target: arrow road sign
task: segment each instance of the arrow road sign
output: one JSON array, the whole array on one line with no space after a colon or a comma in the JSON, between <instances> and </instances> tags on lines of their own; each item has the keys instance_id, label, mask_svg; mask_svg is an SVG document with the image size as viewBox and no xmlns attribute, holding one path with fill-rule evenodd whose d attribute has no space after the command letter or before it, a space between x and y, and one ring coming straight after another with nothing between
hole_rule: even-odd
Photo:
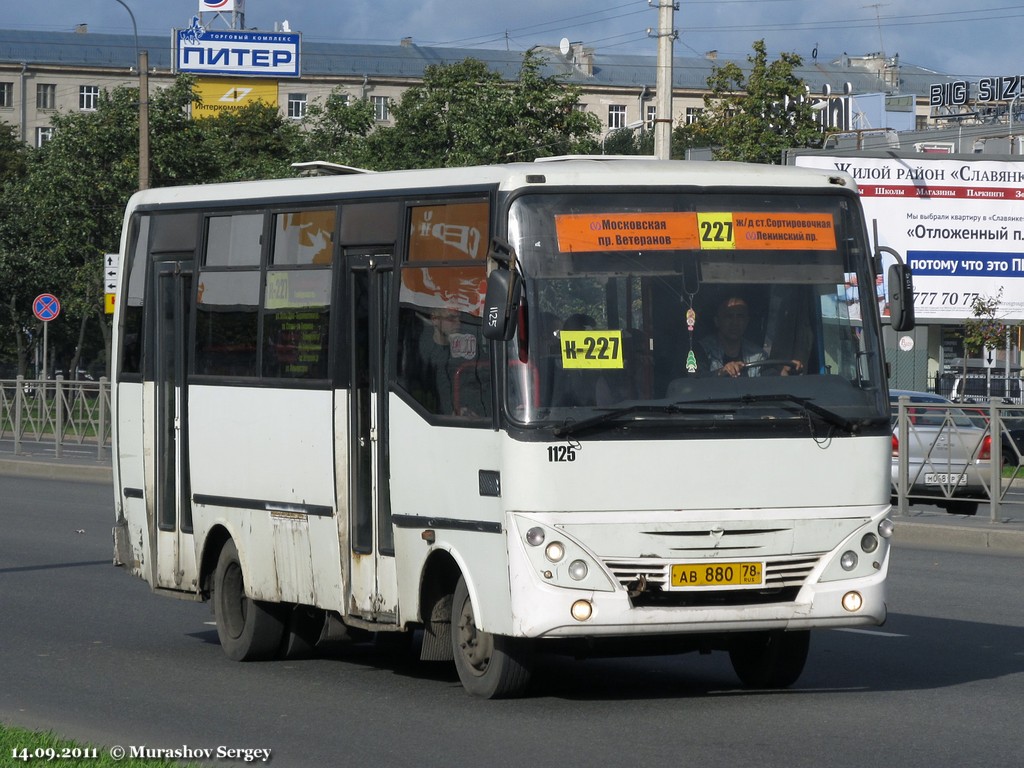
<instances>
[{"instance_id":1,"label":"arrow road sign","mask_svg":"<svg viewBox=\"0 0 1024 768\"><path fill-rule=\"evenodd\" d=\"M37 319L43 322L48 322L56 318L60 313L60 302L54 295L47 293L43 293L36 297L33 303L33 313Z\"/></svg>"}]
</instances>

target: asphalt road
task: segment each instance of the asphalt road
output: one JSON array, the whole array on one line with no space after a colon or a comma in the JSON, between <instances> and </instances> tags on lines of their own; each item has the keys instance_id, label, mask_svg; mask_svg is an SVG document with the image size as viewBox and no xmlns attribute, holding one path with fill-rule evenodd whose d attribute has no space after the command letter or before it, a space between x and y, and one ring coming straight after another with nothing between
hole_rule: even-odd
<instances>
[{"instance_id":1,"label":"asphalt road","mask_svg":"<svg viewBox=\"0 0 1024 768\"><path fill-rule=\"evenodd\" d=\"M1017 766L1024 755L1024 560L1017 556L899 548L891 571L891 620L877 631L818 631L803 678L789 692L740 691L725 655L585 660L545 659L533 699L486 703L466 696L449 665L422 665L397 652L366 646L308 661L241 664L230 662L219 649L208 606L152 595L146 585L111 565L111 496L107 485L0 476L0 720L110 747L174 749L271 749L273 766L610 766L679 766L705 768L896 765L903 766Z\"/></svg>"}]
</instances>

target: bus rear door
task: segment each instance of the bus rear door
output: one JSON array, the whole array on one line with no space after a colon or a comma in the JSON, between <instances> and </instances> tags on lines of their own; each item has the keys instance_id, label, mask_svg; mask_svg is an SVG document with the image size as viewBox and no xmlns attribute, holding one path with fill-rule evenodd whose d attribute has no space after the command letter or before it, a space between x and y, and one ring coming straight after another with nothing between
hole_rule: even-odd
<instances>
[{"instance_id":1,"label":"bus rear door","mask_svg":"<svg viewBox=\"0 0 1024 768\"><path fill-rule=\"evenodd\" d=\"M193 590L197 574L193 542L188 455L187 404L187 360L188 322L193 282L192 261L162 261L155 264L155 307L154 402L151 410L155 451L153 459L153 473L155 508L150 530L153 566L152 583L156 588Z\"/></svg>"}]
</instances>

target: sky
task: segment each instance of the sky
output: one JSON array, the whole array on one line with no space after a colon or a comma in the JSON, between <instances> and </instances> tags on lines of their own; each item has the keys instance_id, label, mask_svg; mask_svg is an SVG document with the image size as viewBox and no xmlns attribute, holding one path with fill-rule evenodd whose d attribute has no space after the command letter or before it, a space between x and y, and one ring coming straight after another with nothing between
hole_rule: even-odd
<instances>
[{"instance_id":1,"label":"sky","mask_svg":"<svg viewBox=\"0 0 1024 768\"><path fill-rule=\"evenodd\" d=\"M809 64L816 60L826 63L845 53L854 56L877 52L941 73L971 78L1024 74L1019 47L1024 35L1024 5L998 0L876 0L679 0L673 23L679 35L674 45L675 56L698 56L716 50L720 59L746 59L755 40L764 39L770 61L784 52L797 53ZM418 45L523 50L535 45L557 46L563 37L595 48L599 52L657 56L657 41L646 32L658 26L658 0L516 0L514 0L245 0L245 28L274 29L275 22L288 21L291 29L310 41L396 44L408 36ZM91 32L131 34L131 16L118 0L2 0L0 28L72 32L78 24L87 24ZM133 12L140 34L168 35L173 28L187 26L201 0L122 0Z\"/></svg>"}]
</instances>

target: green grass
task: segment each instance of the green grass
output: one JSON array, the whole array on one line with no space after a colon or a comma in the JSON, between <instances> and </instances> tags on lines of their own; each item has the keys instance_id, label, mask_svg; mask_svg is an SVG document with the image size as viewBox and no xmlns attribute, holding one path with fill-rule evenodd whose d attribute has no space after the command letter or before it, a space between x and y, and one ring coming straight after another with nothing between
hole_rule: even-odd
<instances>
[{"instance_id":1,"label":"green grass","mask_svg":"<svg viewBox=\"0 0 1024 768\"><path fill-rule=\"evenodd\" d=\"M111 756L111 748L81 744L61 738L50 732L37 732L0 724L0 765L8 766L49 764L63 768L166 768L198 768L197 764L158 760L150 760L127 757L118 760ZM130 746L125 745L125 749L130 750Z\"/></svg>"}]
</instances>

